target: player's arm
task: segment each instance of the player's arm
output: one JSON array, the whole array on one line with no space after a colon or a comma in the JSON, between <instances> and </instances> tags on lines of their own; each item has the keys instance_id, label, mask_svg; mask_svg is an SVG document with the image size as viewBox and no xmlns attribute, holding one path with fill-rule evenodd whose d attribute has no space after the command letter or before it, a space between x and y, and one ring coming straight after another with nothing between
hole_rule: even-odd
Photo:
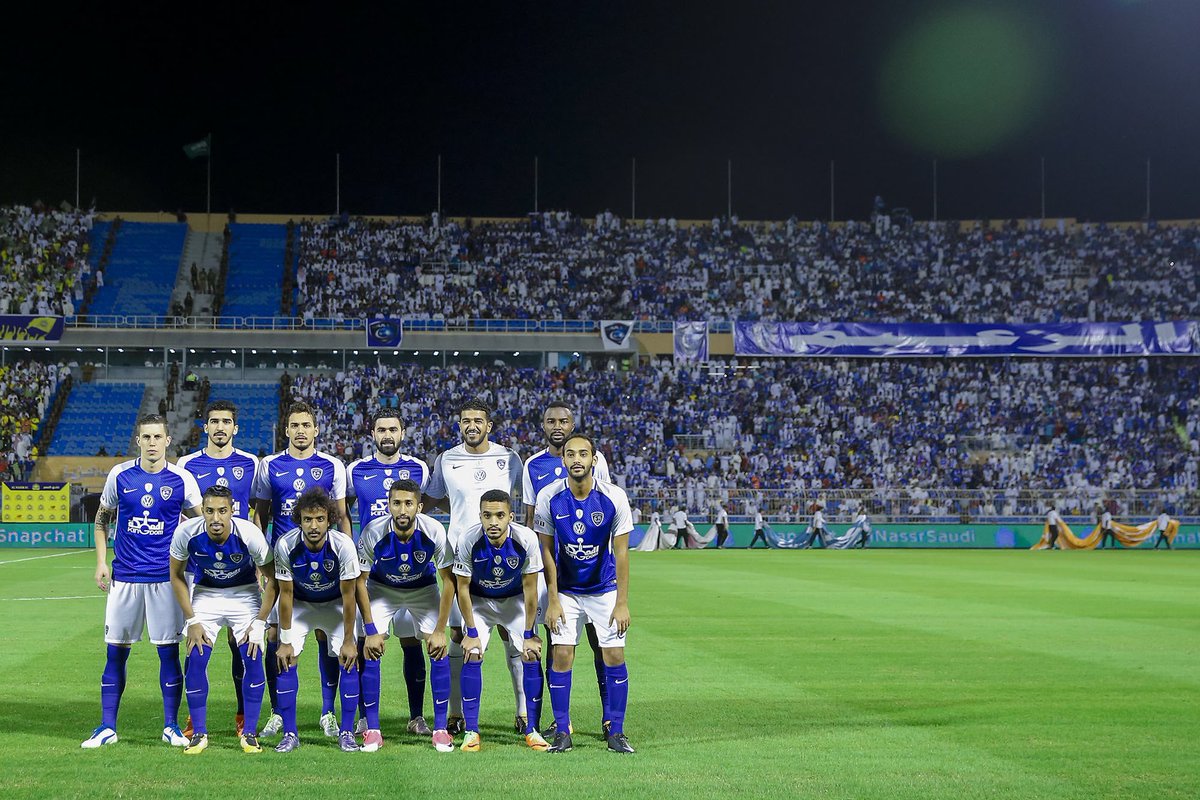
<instances>
[{"instance_id":1,"label":"player's arm","mask_svg":"<svg viewBox=\"0 0 1200 800\"><path fill-rule=\"evenodd\" d=\"M613 536L612 545L615 562L617 586L617 595L614 610L610 621L615 622L618 634L624 634L631 624L631 620L628 605L629 554L628 545L628 535Z\"/></svg>"},{"instance_id":2,"label":"player's arm","mask_svg":"<svg viewBox=\"0 0 1200 800\"><path fill-rule=\"evenodd\" d=\"M386 632L372 632L375 628L367 585L370 570L363 570L357 579L356 598L359 611L361 615L366 633L364 644L364 653L368 659L380 659L385 652L385 638Z\"/></svg>"},{"instance_id":3,"label":"player's arm","mask_svg":"<svg viewBox=\"0 0 1200 800\"><path fill-rule=\"evenodd\" d=\"M471 577L455 573L453 576L456 584L458 605L463 618L465 635L461 642L466 660L478 660L482 658L481 643L477 633L472 601L469 590ZM476 632L472 636L472 631Z\"/></svg>"},{"instance_id":4,"label":"player's arm","mask_svg":"<svg viewBox=\"0 0 1200 800\"><path fill-rule=\"evenodd\" d=\"M347 508L347 502L344 497L337 500L337 505L340 515L338 526L340 530L348 536L352 537L352 529L351 520Z\"/></svg>"},{"instance_id":5,"label":"player's arm","mask_svg":"<svg viewBox=\"0 0 1200 800\"><path fill-rule=\"evenodd\" d=\"M283 578L277 569L277 581L279 589L278 603L279 645L277 652L280 670L285 670L296 664L296 657L291 641L291 628L292 624L294 595L293 590L293 583L290 576Z\"/></svg>"},{"instance_id":6,"label":"player's arm","mask_svg":"<svg viewBox=\"0 0 1200 800\"><path fill-rule=\"evenodd\" d=\"M556 630L560 624L565 624L558 593L557 578L557 568L554 551L555 540L553 534L546 535L539 532L538 536L541 548L543 567L547 589L547 606L545 618L545 624Z\"/></svg>"},{"instance_id":7,"label":"player's arm","mask_svg":"<svg viewBox=\"0 0 1200 800\"><path fill-rule=\"evenodd\" d=\"M271 505L270 499L255 499L253 502L252 522L263 531L266 532L270 523Z\"/></svg>"},{"instance_id":8,"label":"player's arm","mask_svg":"<svg viewBox=\"0 0 1200 800\"><path fill-rule=\"evenodd\" d=\"M200 515L201 509L199 505L196 505L183 509L182 514L185 518L194 518Z\"/></svg>"},{"instance_id":9,"label":"player's arm","mask_svg":"<svg viewBox=\"0 0 1200 800\"><path fill-rule=\"evenodd\" d=\"M248 644L247 654L251 659L255 658L265 638L267 620L276 603L279 592L279 584L272 571L258 567L259 584L264 586L260 611L256 618L251 624L246 635L238 644Z\"/></svg>"},{"instance_id":10,"label":"player's arm","mask_svg":"<svg viewBox=\"0 0 1200 800\"><path fill-rule=\"evenodd\" d=\"M539 661L542 653L542 642L537 633L536 624L538 593L538 572L531 572L523 575L522 585L525 609L525 637L522 647L524 661Z\"/></svg>"},{"instance_id":11,"label":"player's arm","mask_svg":"<svg viewBox=\"0 0 1200 800\"><path fill-rule=\"evenodd\" d=\"M185 574L186 562L172 556L170 560L170 580L173 593L185 617L184 631L186 635L185 654L189 654L194 650L201 653L204 646L211 646L212 642L208 638L203 627L195 618L188 585Z\"/></svg>"},{"instance_id":12,"label":"player's arm","mask_svg":"<svg viewBox=\"0 0 1200 800\"><path fill-rule=\"evenodd\" d=\"M456 583L451 566L447 565L438 569L442 589L440 598L438 619L435 630L428 639L428 652L430 657L436 660L446 656L448 649L448 643L446 633L451 610L455 597L455 587Z\"/></svg>"},{"instance_id":13,"label":"player's arm","mask_svg":"<svg viewBox=\"0 0 1200 800\"><path fill-rule=\"evenodd\" d=\"M94 577L97 587L106 593L109 589L111 584L111 577L107 559L107 541L111 525L115 519L116 512L115 508L100 504L96 514L94 524L94 541L97 557L97 563Z\"/></svg>"},{"instance_id":14,"label":"player's arm","mask_svg":"<svg viewBox=\"0 0 1200 800\"><path fill-rule=\"evenodd\" d=\"M345 578L340 581L340 589L343 613L343 623L344 639L338 658L343 668L349 668L356 662L358 655L355 626L358 609L357 596L358 576L351 578Z\"/></svg>"},{"instance_id":15,"label":"player's arm","mask_svg":"<svg viewBox=\"0 0 1200 800\"><path fill-rule=\"evenodd\" d=\"M429 514L440 508L449 511L449 494L447 490L443 473L442 457L440 453L435 460L431 476L423 492L422 503L424 513Z\"/></svg>"}]
</instances>

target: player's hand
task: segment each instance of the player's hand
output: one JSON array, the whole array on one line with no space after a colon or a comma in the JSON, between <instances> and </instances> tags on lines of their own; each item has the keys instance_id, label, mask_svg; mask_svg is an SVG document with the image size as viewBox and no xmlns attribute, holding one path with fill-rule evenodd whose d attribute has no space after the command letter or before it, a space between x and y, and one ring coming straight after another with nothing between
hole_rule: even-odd
<instances>
[{"instance_id":1,"label":"player's hand","mask_svg":"<svg viewBox=\"0 0 1200 800\"><path fill-rule=\"evenodd\" d=\"M427 641L427 648L430 659L439 660L447 655L448 643L446 635L444 631L436 631L430 635Z\"/></svg>"},{"instance_id":2,"label":"player's hand","mask_svg":"<svg viewBox=\"0 0 1200 800\"><path fill-rule=\"evenodd\" d=\"M618 635L623 636L628 629L631 623L631 619L628 607L626 603L618 603L615 607L609 621L610 625L615 623Z\"/></svg>"},{"instance_id":3,"label":"player's hand","mask_svg":"<svg viewBox=\"0 0 1200 800\"><path fill-rule=\"evenodd\" d=\"M364 642L364 653L367 658L374 660L378 660L383 656L385 649L385 638L384 634L380 633L379 634L367 635Z\"/></svg>"},{"instance_id":4,"label":"player's hand","mask_svg":"<svg viewBox=\"0 0 1200 800\"><path fill-rule=\"evenodd\" d=\"M204 627L198 623L188 626L185 653L190 653L194 650L201 654L205 645L211 647L212 643L207 636Z\"/></svg>"},{"instance_id":5,"label":"player's hand","mask_svg":"<svg viewBox=\"0 0 1200 800\"><path fill-rule=\"evenodd\" d=\"M483 652L479 637L464 636L461 644L463 648L465 660L482 660Z\"/></svg>"},{"instance_id":6,"label":"player's hand","mask_svg":"<svg viewBox=\"0 0 1200 800\"><path fill-rule=\"evenodd\" d=\"M278 667L280 671L284 671L290 668L296 664L296 657L293 645L280 643L278 647L277 652Z\"/></svg>"},{"instance_id":7,"label":"player's hand","mask_svg":"<svg viewBox=\"0 0 1200 800\"><path fill-rule=\"evenodd\" d=\"M338 657L339 662L343 669L348 669L354 665L358 658L357 644L353 636L347 636L340 649Z\"/></svg>"},{"instance_id":8,"label":"player's hand","mask_svg":"<svg viewBox=\"0 0 1200 800\"><path fill-rule=\"evenodd\" d=\"M254 619L251 624L242 640L237 643L240 645L247 644L247 656L252 660L256 659L261 648L265 637L266 625L265 621L258 619Z\"/></svg>"},{"instance_id":9,"label":"player's hand","mask_svg":"<svg viewBox=\"0 0 1200 800\"><path fill-rule=\"evenodd\" d=\"M529 662L535 662L540 661L542 653L542 640L536 635L531 638L524 640L523 649L523 660Z\"/></svg>"},{"instance_id":10,"label":"player's hand","mask_svg":"<svg viewBox=\"0 0 1200 800\"><path fill-rule=\"evenodd\" d=\"M566 622L560 602L554 598L548 601L545 617L545 623L554 633L559 633L561 628L565 627Z\"/></svg>"},{"instance_id":11,"label":"player's hand","mask_svg":"<svg viewBox=\"0 0 1200 800\"><path fill-rule=\"evenodd\" d=\"M111 578L108 565L105 563L97 566L94 577L97 587L104 592L108 592L111 585Z\"/></svg>"}]
</instances>

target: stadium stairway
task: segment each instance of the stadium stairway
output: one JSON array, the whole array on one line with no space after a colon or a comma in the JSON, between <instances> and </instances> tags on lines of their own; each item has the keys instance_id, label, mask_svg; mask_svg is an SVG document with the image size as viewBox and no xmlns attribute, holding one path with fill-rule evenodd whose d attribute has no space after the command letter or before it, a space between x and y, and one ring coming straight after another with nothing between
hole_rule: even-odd
<instances>
[{"instance_id":1,"label":"stadium stairway","mask_svg":"<svg viewBox=\"0 0 1200 800\"><path fill-rule=\"evenodd\" d=\"M197 291L191 280L191 265L195 263L199 270L212 270L219 273L220 267L222 237L220 233L208 233L189 228L184 241L173 290L169 300L172 305L177 302L182 306L188 293L193 295L193 316L209 316L212 311L214 298L211 293Z\"/></svg>"},{"instance_id":2,"label":"stadium stairway","mask_svg":"<svg viewBox=\"0 0 1200 800\"><path fill-rule=\"evenodd\" d=\"M87 313L93 315L162 315L167 313L172 289L175 284L187 226L179 223L145 223L123 222L120 229L105 276L105 285L97 291ZM99 235L94 228L93 236Z\"/></svg>"},{"instance_id":3,"label":"stadium stairway","mask_svg":"<svg viewBox=\"0 0 1200 800\"><path fill-rule=\"evenodd\" d=\"M143 402L146 386L140 383L80 383L73 386L49 447L48 455L66 455L95 456L102 446L110 456L128 452L132 441L134 425Z\"/></svg>"},{"instance_id":4,"label":"stadium stairway","mask_svg":"<svg viewBox=\"0 0 1200 800\"><path fill-rule=\"evenodd\" d=\"M232 223L230 227L229 265L222 316L230 317L247 316L277 317L280 308L282 275L287 237L286 225Z\"/></svg>"}]
</instances>

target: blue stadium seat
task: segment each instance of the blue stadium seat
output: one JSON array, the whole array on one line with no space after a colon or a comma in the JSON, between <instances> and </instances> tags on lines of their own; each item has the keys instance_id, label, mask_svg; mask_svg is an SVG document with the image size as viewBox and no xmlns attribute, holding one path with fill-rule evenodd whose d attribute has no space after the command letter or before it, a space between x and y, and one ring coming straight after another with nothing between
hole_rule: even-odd
<instances>
[{"instance_id":1,"label":"blue stadium seat","mask_svg":"<svg viewBox=\"0 0 1200 800\"><path fill-rule=\"evenodd\" d=\"M48 451L48 455L68 455L93 456L103 446L110 455L128 451L145 386L139 383L85 383L75 385L68 398Z\"/></svg>"},{"instance_id":2,"label":"blue stadium seat","mask_svg":"<svg viewBox=\"0 0 1200 800\"><path fill-rule=\"evenodd\" d=\"M274 451L273 427L277 420L279 399L279 383L213 383L209 394L210 402L223 399L231 400L238 408L238 424L239 432L235 440L235 447L256 455L261 448L270 453Z\"/></svg>"},{"instance_id":3,"label":"blue stadium seat","mask_svg":"<svg viewBox=\"0 0 1200 800\"><path fill-rule=\"evenodd\" d=\"M144 223L122 222L109 263L105 271L105 286L98 290L88 310L88 314L101 315L111 314L156 316L167 314L187 230L186 223ZM98 223L93 230L93 248L102 251L108 223Z\"/></svg>"},{"instance_id":4,"label":"blue stadium seat","mask_svg":"<svg viewBox=\"0 0 1200 800\"><path fill-rule=\"evenodd\" d=\"M249 316L270 317L279 315L283 264L287 237L286 225L233 223L230 227L229 265L225 288L225 299L221 311L222 316L240 317Z\"/></svg>"}]
</instances>

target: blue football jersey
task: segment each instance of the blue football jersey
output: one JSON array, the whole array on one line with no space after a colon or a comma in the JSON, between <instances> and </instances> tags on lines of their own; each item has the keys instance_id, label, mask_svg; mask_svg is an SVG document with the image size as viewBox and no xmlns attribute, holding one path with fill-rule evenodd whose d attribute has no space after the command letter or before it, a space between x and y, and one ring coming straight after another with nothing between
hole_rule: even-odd
<instances>
[{"instance_id":1,"label":"blue football jersey","mask_svg":"<svg viewBox=\"0 0 1200 800\"><path fill-rule=\"evenodd\" d=\"M633 529L631 513L625 491L612 484L595 480L593 489L583 501L575 498L564 480L548 486L538 495L535 512L535 530L540 535L554 537L551 551L555 556L559 590L576 594L600 594L616 590L615 558L612 551L613 537L629 534Z\"/></svg>"},{"instance_id":2,"label":"blue football jersey","mask_svg":"<svg viewBox=\"0 0 1200 800\"><path fill-rule=\"evenodd\" d=\"M170 553L172 558L186 563L185 569L191 573L196 587L223 588L253 586L257 584L256 567L264 566L272 560L271 551L263 533L251 522L238 519L232 520L232 529L224 542L218 545L207 534L203 516L187 520L179 525L172 542Z\"/></svg>"},{"instance_id":3,"label":"blue football jersey","mask_svg":"<svg viewBox=\"0 0 1200 800\"><path fill-rule=\"evenodd\" d=\"M348 491L356 500L356 509L361 533L373 519L388 516L388 492L395 480L413 480L423 493L428 482L429 470L425 462L412 456L402 454L395 464L382 464L376 458L355 460L347 469Z\"/></svg>"},{"instance_id":4,"label":"blue football jersey","mask_svg":"<svg viewBox=\"0 0 1200 800\"><path fill-rule=\"evenodd\" d=\"M220 485L230 489L233 495L233 516L249 521L252 504L251 492L258 465L257 457L244 451L236 449L226 458L220 459L210 457L203 449L179 458L177 465L189 471L194 476L202 494L214 485Z\"/></svg>"},{"instance_id":5,"label":"blue football jersey","mask_svg":"<svg viewBox=\"0 0 1200 800\"><path fill-rule=\"evenodd\" d=\"M195 480L189 472L169 463L158 473L148 473L140 467L140 458L120 463L109 472L101 497L101 505L117 510L113 529L115 535L112 580L134 583L166 582L170 580L170 546L184 510L200 505L200 493Z\"/></svg>"},{"instance_id":6,"label":"blue football jersey","mask_svg":"<svg viewBox=\"0 0 1200 800\"><path fill-rule=\"evenodd\" d=\"M438 570L452 566L453 556L444 527L437 519L418 513L412 536L406 541L402 541L393 529L390 515L373 521L364 529L359 539L358 554L360 570L368 573L370 582L396 589L411 589L435 585Z\"/></svg>"},{"instance_id":7,"label":"blue football jersey","mask_svg":"<svg viewBox=\"0 0 1200 800\"><path fill-rule=\"evenodd\" d=\"M467 531L459 540L453 570L455 574L470 578L470 595L492 598L506 598L521 595L523 591L523 575L542 571L541 551L536 535L530 528L511 522L508 536L500 547L494 547L479 524Z\"/></svg>"},{"instance_id":8,"label":"blue football jersey","mask_svg":"<svg viewBox=\"0 0 1200 800\"><path fill-rule=\"evenodd\" d=\"M257 500L270 500L271 506L269 541L277 541L281 533L292 530L295 526L291 516L296 499L307 489L314 486L321 486L335 501L346 497L346 477L344 464L336 457L317 451L305 459L295 459L286 450L266 457L261 462L256 473L251 495Z\"/></svg>"},{"instance_id":9,"label":"blue football jersey","mask_svg":"<svg viewBox=\"0 0 1200 800\"><path fill-rule=\"evenodd\" d=\"M538 452L525 463L522 485L522 501L526 506L533 507L541 490L552 483L568 477L561 457L552 455L547 448ZM596 479L611 483L608 465L603 453L597 452L592 474Z\"/></svg>"},{"instance_id":10,"label":"blue football jersey","mask_svg":"<svg viewBox=\"0 0 1200 800\"><path fill-rule=\"evenodd\" d=\"M293 599L301 601L315 603L335 601L341 598L340 581L355 579L361 574L352 540L338 529L331 529L322 548L316 551L309 550L298 528L294 528L276 540L274 551L276 578L281 581L290 581L293 586Z\"/></svg>"}]
</instances>

